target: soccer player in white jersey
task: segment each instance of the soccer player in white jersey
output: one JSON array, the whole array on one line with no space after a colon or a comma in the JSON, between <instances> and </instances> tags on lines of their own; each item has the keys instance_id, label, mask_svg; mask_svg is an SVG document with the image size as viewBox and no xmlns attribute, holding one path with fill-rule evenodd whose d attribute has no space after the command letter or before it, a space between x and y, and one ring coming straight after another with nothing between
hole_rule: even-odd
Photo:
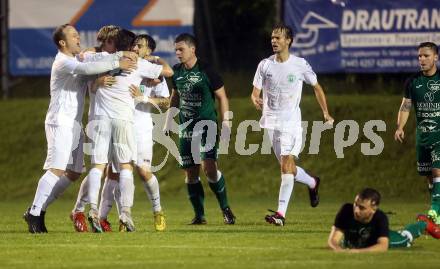
<instances>
[{"instance_id":1,"label":"soccer player in white jersey","mask_svg":"<svg viewBox=\"0 0 440 269\"><path fill-rule=\"evenodd\" d=\"M146 85L142 85L141 88L134 86L131 87L131 92L137 104L134 116L134 126L137 149L137 154L136 169L143 182L144 189L152 205L154 225L156 231L163 231L166 227L165 216L162 210L160 199L159 183L156 177L151 171L151 165L153 154L153 141L152 137L153 123L151 114L152 105L166 108L169 104L169 90L165 79L155 81L147 81ZM118 212L121 207L120 203L118 178L107 177L102 188L99 209L100 224L104 232L111 231L111 226L107 219L107 217L112 207L113 202L116 200ZM148 35L138 35L135 40L133 50L141 59L150 56L154 51L156 47L156 43L152 37Z\"/></svg>"},{"instance_id":2,"label":"soccer player in white jersey","mask_svg":"<svg viewBox=\"0 0 440 269\"><path fill-rule=\"evenodd\" d=\"M289 52L293 39L293 32L288 26L280 25L273 28L271 42L274 54L259 63L253 82L253 90L251 99L257 110L262 110L262 116L260 120L260 127L267 129L276 156L281 166L281 184L279 192L278 210L265 217L266 222L280 226L284 225L287 208L294 185L295 180L308 185L311 206L316 207L319 202L318 190L320 181L318 177L313 177L308 174L300 167L294 164L299 155L302 143L301 111L299 106L301 98L302 86L304 82L313 86L316 98L322 110L325 121L333 123L333 119L328 112L325 95L317 80L317 76L305 59L294 56ZM261 92L264 93L261 99Z\"/></svg>"},{"instance_id":3,"label":"soccer player in white jersey","mask_svg":"<svg viewBox=\"0 0 440 269\"><path fill-rule=\"evenodd\" d=\"M77 232L87 232L88 228L85 214L84 213L86 204L88 204L88 178L87 176L82 180L75 205L70 215L74 227ZM83 51L84 55L97 52L116 53L116 45L118 34L121 29L119 26L111 25L105 25L97 32L97 41L101 44L97 47L89 48ZM94 113L95 93L98 86L112 86L115 82L115 77L106 74L99 76L95 81L90 81L88 86L89 98L89 103L88 120L89 122L94 120Z\"/></svg>"},{"instance_id":4,"label":"soccer player in white jersey","mask_svg":"<svg viewBox=\"0 0 440 269\"><path fill-rule=\"evenodd\" d=\"M79 34L73 26L66 24L55 29L53 39L58 49L58 53L52 66L50 88L51 99L45 121L45 129L48 146L46 161L44 165L45 174L40 178L32 206L26 211L24 218L28 225L29 233L42 233L47 231L44 221L44 217L47 206L63 193L68 186L79 177L83 169L83 150L82 146L84 137L81 126L84 102L84 98L88 75L98 74L118 68L129 70L134 69L137 64L128 59L117 60L109 57L107 61L81 63L75 56L81 51Z\"/></svg>"},{"instance_id":5,"label":"soccer player in white jersey","mask_svg":"<svg viewBox=\"0 0 440 269\"><path fill-rule=\"evenodd\" d=\"M137 68L130 73L118 72L112 73L117 82L110 87L102 87L98 88L95 99L95 119L92 128L96 131L92 138L92 157L91 155L92 168L89 172L88 177L89 184L88 197L91 208L88 215L89 221L93 232L103 232L99 222L98 205L98 201L101 179L105 166L109 163L108 156L111 156L116 168L120 172L119 187L121 195L121 206L120 223L124 231L134 231L134 225L131 216L131 208L133 204L134 186L132 168L132 162L136 156L136 151L133 127L134 109L135 111L134 101L130 93L129 88L131 84L139 86L143 78L149 78L153 79L162 76L169 77L173 75L172 69L165 61L151 57L149 60L153 59L159 64L153 64L146 60L138 58ZM119 34L117 48L118 50L131 48L134 40L134 34L126 30L122 30Z\"/></svg>"}]
</instances>

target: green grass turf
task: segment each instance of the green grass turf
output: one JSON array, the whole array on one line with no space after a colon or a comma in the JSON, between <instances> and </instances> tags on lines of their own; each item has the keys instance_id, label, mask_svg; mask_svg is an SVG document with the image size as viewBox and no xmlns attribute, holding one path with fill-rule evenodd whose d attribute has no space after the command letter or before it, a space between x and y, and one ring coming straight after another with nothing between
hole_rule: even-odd
<instances>
[{"instance_id":1,"label":"green grass turf","mask_svg":"<svg viewBox=\"0 0 440 269\"><path fill-rule=\"evenodd\" d=\"M0 207L3 216L0 220L0 268L370 268L438 268L440 242L428 236L424 235L416 241L414 246L410 248L392 250L386 253L370 254L354 254L334 253L326 248L326 240L336 212L344 200L339 199L323 202L315 209L310 208L306 200L295 197L291 202L285 227L276 227L265 223L263 219L266 208L275 206L277 194L259 198L246 198L232 197L231 204L237 216L237 224L232 226L224 225L213 195L207 190L206 204L208 225L200 226L192 226L185 224L192 218L192 211L185 195L169 196L161 198L166 211L168 228L165 232L154 232L152 224L152 218L147 201L138 196L132 213L138 230L133 233L122 233L116 232L101 234L85 233L81 234L74 232L68 216L74 201L63 197L49 208L46 219L49 233L41 235L28 234L26 225L21 216L29 201L1 202ZM384 211L391 212L390 217L392 228L397 229L414 220L415 213L426 210L426 204L405 202L385 199L382 207ZM113 210L109 218L112 223L116 224L116 216Z\"/></svg>"}]
</instances>

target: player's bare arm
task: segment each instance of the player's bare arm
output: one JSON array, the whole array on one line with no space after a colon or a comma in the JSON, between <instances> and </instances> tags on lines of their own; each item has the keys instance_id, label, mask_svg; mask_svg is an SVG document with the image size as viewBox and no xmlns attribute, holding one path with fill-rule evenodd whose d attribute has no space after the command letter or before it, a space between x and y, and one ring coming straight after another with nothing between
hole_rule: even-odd
<instances>
[{"instance_id":1,"label":"player's bare arm","mask_svg":"<svg viewBox=\"0 0 440 269\"><path fill-rule=\"evenodd\" d=\"M255 88L257 87L253 87L253 90L251 96L251 100L257 110L262 110L263 100L260 96L261 94L261 89Z\"/></svg>"},{"instance_id":2,"label":"player's bare arm","mask_svg":"<svg viewBox=\"0 0 440 269\"><path fill-rule=\"evenodd\" d=\"M222 122L224 121L228 121L230 120L229 115L229 102L224 87L222 87L214 91L214 92L216 98L219 102L219 108Z\"/></svg>"},{"instance_id":3,"label":"player's bare arm","mask_svg":"<svg viewBox=\"0 0 440 269\"><path fill-rule=\"evenodd\" d=\"M171 77L174 73L173 69L171 67L166 61L161 58L157 56L148 55L150 56L145 56L144 58L149 61L155 63L159 65L162 65L163 69L162 68L161 76L166 77Z\"/></svg>"},{"instance_id":4,"label":"player's bare arm","mask_svg":"<svg viewBox=\"0 0 440 269\"><path fill-rule=\"evenodd\" d=\"M169 108L170 106L170 108L175 107L173 108L178 108L179 102L179 95L177 91L173 88L171 92ZM172 122L173 121L172 116L173 118L173 113L169 110L168 109L165 122L163 130L166 134L167 133L170 131Z\"/></svg>"},{"instance_id":5,"label":"player's bare arm","mask_svg":"<svg viewBox=\"0 0 440 269\"><path fill-rule=\"evenodd\" d=\"M146 103L150 103L158 106L161 108L167 109L169 106L170 101L169 98L165 97L148 97L143 95L140 89L140 88L135 85L131 84L129 88L131 94L134 99L138 102Z\"/></svg>"},{"instance_id":6,"label":"player's bare arm","mask_svg":"<svg viewBox=\"0 0 440 269\"><path fill-rule=\"evenodd\" d=\"M337 251L342 251L341 243L343 238L343 232L339 229L334 226L333 225L328 239L328 245L332 250Z\"/></svg>"},{"instance_id":7,"label":"player's bare arm","mask_svg":"<svg viewBox=\"0 0 440 269\"><path fill-rule=\"evenodd\" d=\"M324 121L330 123L331 125L334 121L333 117L331 117L328 111L327 103L326 101L326 97L323 89L319 83L318 83L313 86L313 87L317 101L319 104L323 113Z\"/></svg>"},{"instance_id":8,"label":"player's bare arm","mask_svg":"<svg viewBox=\"0 0 440 269\"><path fill-rule=\"evenodd\" d=\"M399 142L402 143L405 137L404 132L404 128L406 124L409 117L410 112L412 105L412 100L407 98L403 98L402 101L401 105L399 109L397 120L397 129L394 136L394 139Z\"/></svg>"}]
</instances>

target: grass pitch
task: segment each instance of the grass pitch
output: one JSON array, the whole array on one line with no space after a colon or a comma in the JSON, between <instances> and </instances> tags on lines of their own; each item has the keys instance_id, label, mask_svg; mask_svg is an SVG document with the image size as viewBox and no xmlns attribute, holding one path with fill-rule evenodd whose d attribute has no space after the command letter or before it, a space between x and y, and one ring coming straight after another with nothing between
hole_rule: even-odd
<instances>
[{"instance_id":1,"label":"grass pitch","mask_svg":"<svg viewBox=\"0 0 440 269\"><path fill-rule=\"evenodd\" d=\"M152 224L152 217L147 201L138 197L133 213L137 231L133 233L122 233L116 232L101 234L84 233L80 234L74 231L68 216L74 202L68 197L55 202L48 210L47 217L48 234L38 235L27 234L26 225L20 216L30 201L2 202L0 208L3 216L0 220L0 268L370 268L438 268L440 241L424 236L416 240L414 247L375 254L350 254L334 253L327 249L326 240L336 212L343 201L328 201L324 199L318 208L313 209L308 206L306 199L295 197L290 205L286 225L282 227L271 226L263 221L266 208L275 206L277 196L256 199L232 197L231 205L237 217L237 224L229 226L224 225L213 195L207 189L207 199L206 204L208 225L196 226L187 225L192 216L191 207L184 194L162 198L167 216L168 229L164 232L154 232ZM415 213L424 211L428 206L424 203L410 203L394 200L384 201L383 210L391 213L390 218L392 228L397 229L414 220ZM114 225L115 231L117 218L113 210L109 218Z\"/></svg>"}]
</instances>

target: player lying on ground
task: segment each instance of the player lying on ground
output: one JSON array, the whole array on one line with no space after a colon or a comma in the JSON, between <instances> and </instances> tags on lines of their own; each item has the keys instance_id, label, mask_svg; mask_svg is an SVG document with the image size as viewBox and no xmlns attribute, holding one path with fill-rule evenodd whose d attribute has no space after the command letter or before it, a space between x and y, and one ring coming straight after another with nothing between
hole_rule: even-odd
<instances>
[{"instance_id":1,"label":"player lying on ground","mask_svg":"<svg viewBox=\"0 0 440 269\"><path fill-rule=\"evenodd\" d=\"M335 251L341 251L357 253L360 252L381 252L386 251L390 248L406 247L410 247L415 239L425 232L429 233L434 238L440 239L440 228L428 218L424 215L417 216L417 222L406 226L402 230L396 231L389 230L389 226L388 219L384 212L379 209L381 197L379 192L370 188L366 188L356 195L355 200L353 204L349 203L343 205L337 214L328 239L328 246Z\"/></svg>"}]
</instances>

